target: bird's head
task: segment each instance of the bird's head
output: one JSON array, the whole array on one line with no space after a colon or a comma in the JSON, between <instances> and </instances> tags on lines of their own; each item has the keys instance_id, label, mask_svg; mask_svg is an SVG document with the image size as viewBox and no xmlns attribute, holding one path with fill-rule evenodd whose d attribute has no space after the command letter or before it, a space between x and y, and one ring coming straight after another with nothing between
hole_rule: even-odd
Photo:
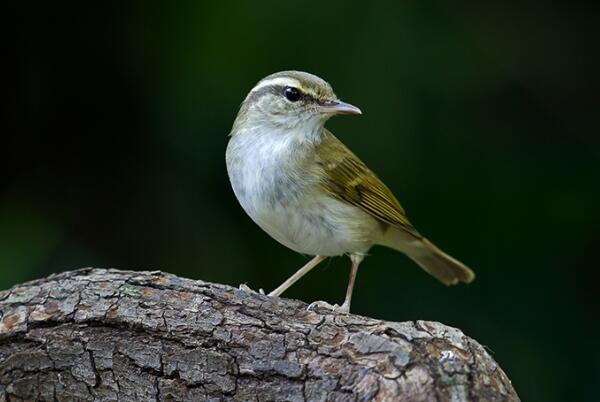
<instances>
[{"instance_id":1,"label":"bird's head","mask_svg":"<svg viewBox=\"0 0 600 402\"><path fill-rule=\"evenodd\" d=\"M339 100L328 83L319 77L305 72L295 71L285 71L272 74L260 80L248 94L241 107L233 129L234 134L242 125L257 126L270 125L281 128L292 129L302 125L313 128L321 126L331 117L338 114L361 114L360 109L352 105Z\"/></svg>"}]
</instances>

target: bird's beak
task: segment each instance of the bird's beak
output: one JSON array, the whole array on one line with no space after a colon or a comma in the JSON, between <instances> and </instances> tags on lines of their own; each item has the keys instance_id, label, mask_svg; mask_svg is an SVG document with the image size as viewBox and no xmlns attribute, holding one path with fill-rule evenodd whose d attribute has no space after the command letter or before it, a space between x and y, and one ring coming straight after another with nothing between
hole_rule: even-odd
<instances>
[{"instance_id":1,"label":"bird's beak","mask_svg":"<svg viewBox=\"0 0 600 402\"><path fill-rule=\"evenodd\" d=\"M360 115L362 114L361 110L357 107L348 103L340 101L333 101L320 104L320 108L323 113L332 114L341 114Z\"/></svg>"}]
</instances>

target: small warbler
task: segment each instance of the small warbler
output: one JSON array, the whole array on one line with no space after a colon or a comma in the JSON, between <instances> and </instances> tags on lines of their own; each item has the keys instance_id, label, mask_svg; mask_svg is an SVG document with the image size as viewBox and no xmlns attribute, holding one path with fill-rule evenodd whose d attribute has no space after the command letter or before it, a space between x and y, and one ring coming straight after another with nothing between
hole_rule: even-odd
<instances>
[{"instance_id":1,"label":"small warbler","mask_svg":"<svg viewBox=\"0 0 600 402\"><path fill-rule=\"evenodd\" d=\"M339 100L328 83L315 75L297 71L285 71L270 75L258 82L245 99L234 122L226 152L227 170L234 192L242 207L257 225L282 244L299 253L315 256L311 260L269 295L278 296L319 263L330 256L349 255L352 264L349 282L343 304L333 306L321 301L313 303L310 307L321 306L349 313L353 288L359 264L373 245L382 245L405 253L421 267L446 285L472 282L475 274L460 262L446 254L421 235L409 221L403 209L392 193L368 167L323 125L334 115L347 114L362 114L359 108Z\"/></svg>"}]
</instances>

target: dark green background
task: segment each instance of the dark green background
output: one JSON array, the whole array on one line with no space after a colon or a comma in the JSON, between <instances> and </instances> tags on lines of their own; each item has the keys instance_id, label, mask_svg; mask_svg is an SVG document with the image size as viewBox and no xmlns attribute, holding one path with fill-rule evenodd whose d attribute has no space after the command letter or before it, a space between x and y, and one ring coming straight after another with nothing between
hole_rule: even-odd
<instances>
[{"instance_id":1,"label":"dark green background","mask_svg":"<svg viewBox=\"0 0 600 402\"><path fill-rule=\"evenodd\" d=\"M195 2L84 5L85 1L24 3L7 16L14 24L10 37L15 45L5 64L15 65L15 92L4 91L11 108L4 121L13 125L2 134L0 205L0 288L60 271L88 266L163 270L193 278L271 290L307 260L271 240L245 215L229 187L224 160L227 135L241 101L258 79L279 69L309 70L331 82L339 97L361 107L364 116L334 118L327 126L365 161L393 190L420 231L478 273L473 285L447 288L422 272L404 256L384 248L374 248L358 274L353 312L389 320L437 320L460 328L487 346L512 380L523 401L597 401L600 374L598 283L600 144L598 88L592 81L600 70L593 54L598 52L598 7L576 2L522 2L512 5L499 1L462 6L450 1L360 2ZM345 292L349 259L335 257L297 284L287 295L309 302L318 299L340 302Z\"/></svg>"}]
</instances>

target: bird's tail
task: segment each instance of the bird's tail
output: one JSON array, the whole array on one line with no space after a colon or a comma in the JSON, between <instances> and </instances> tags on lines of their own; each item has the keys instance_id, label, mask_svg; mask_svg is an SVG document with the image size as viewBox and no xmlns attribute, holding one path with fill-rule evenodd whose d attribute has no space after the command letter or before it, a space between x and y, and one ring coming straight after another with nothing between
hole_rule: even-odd
<instances>
[{"instance_id":1,"label":"bird's tail","mask_svg":"<svg viewBox=\"0 0 600 402\"><path fill-rule=\"evenodd\" d=\"M474 272L462 263L445 253L425 238L416 238L404 231L392 228L387 233L381 244L402 252L408 256L427 272L442 282L447 285L453 285L459 282L470 283L475 277Z\"/></svg>"}]
</instances>

